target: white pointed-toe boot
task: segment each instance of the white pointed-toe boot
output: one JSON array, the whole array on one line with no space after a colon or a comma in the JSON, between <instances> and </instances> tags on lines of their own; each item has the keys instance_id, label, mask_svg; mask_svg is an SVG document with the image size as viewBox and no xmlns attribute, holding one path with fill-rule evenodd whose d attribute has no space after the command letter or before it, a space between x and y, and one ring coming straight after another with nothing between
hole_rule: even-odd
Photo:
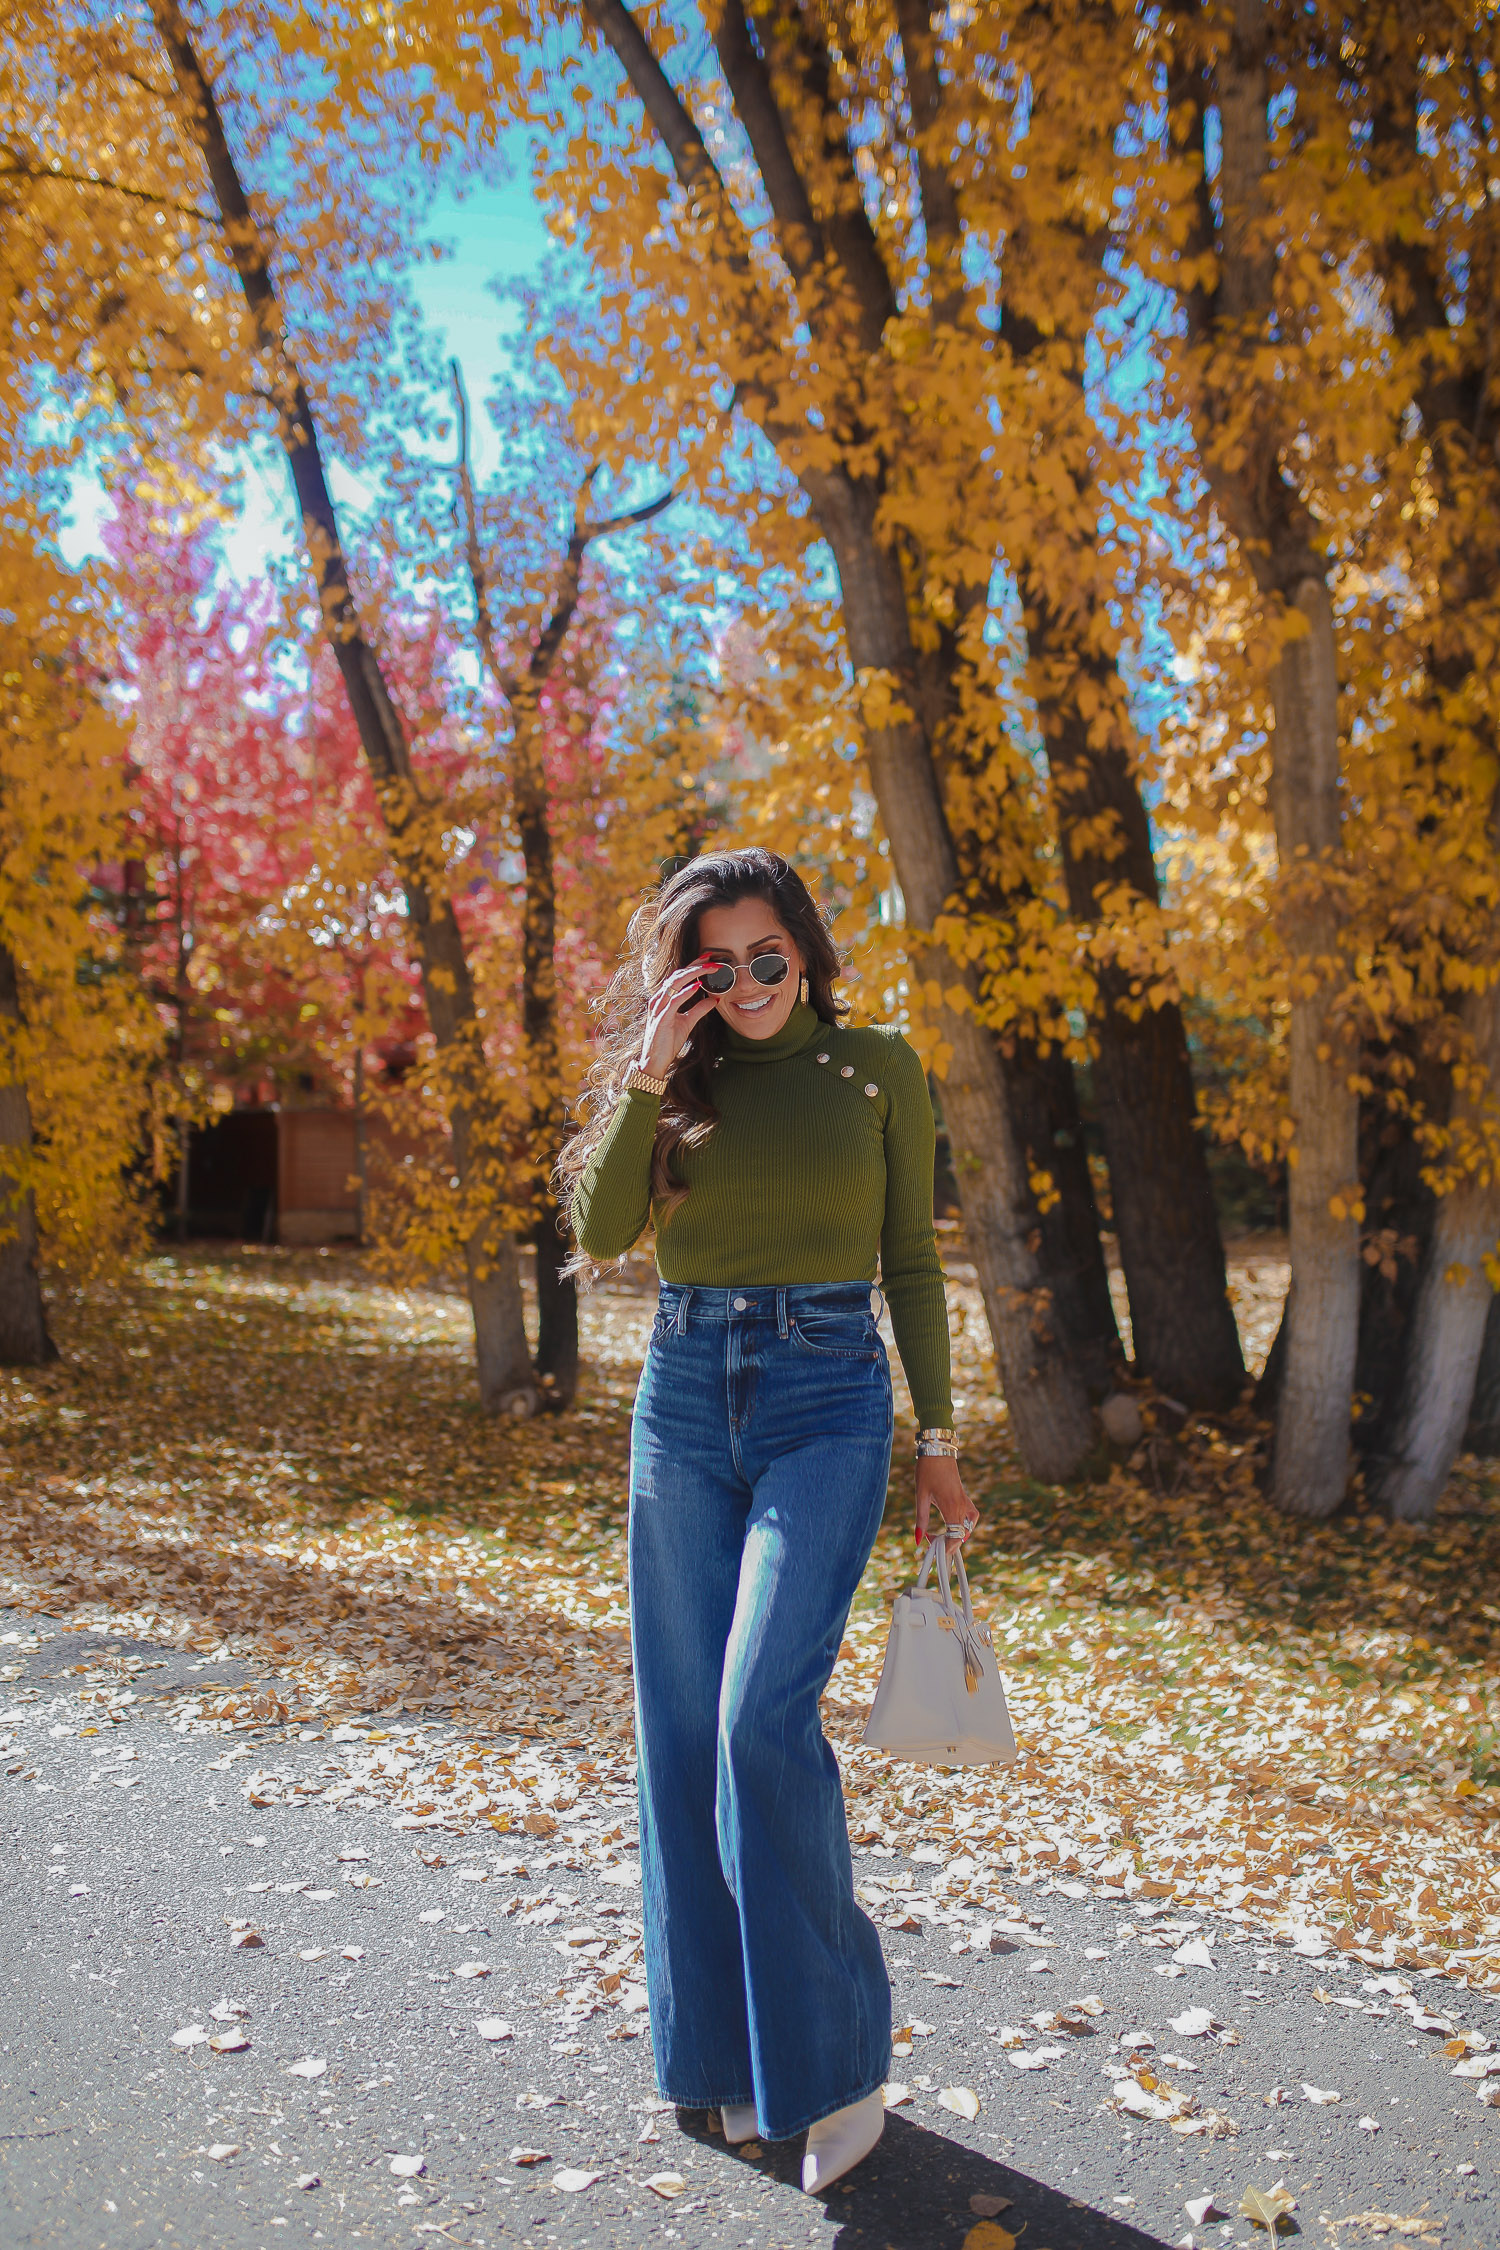
<instances>
[{"instance_id":1,"label":"white pointed-toe boot","mask_svg":"<svg viewBox=\"0 0 1500 2250\"><path fill-rule=\"evenodd\" d=\"M758 2133L757 2113L754 2104L738 2105L721 2105L718 2112L724 2137L729 2145L739 2145L757 2137Z\"/></svg>"},{"instance_id":2,"label":"white pointed-toe boot","mask_svg":"<svg viewBox=\"0 0 1500 2250\"><path fill-rule=\"evenodd\" d=\"M860 2101L838 2110L809 2128L802 2168L803 2192L814 2195L825 2190L866 2157L881 2137L885 2116L883 2090L878 2089Z\"/></svg>"}]
</instances>

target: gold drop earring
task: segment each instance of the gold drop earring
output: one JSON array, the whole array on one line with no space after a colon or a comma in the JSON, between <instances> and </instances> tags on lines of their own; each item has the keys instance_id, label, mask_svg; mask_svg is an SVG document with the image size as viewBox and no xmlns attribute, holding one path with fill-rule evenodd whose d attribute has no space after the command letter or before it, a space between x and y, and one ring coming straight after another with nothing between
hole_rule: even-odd
<instances>
[{"instance_id":1,"label":"gold drop earring","mask_svg":"<svg viewBox=\"0 0 1500 2250\"><path fill-rule=\"evenodd\" d=\"M805 972L800 979L799 995L800 1003L806 1005L808 1000L809 990L809 982Z\"/></svg>"}]
</instances>

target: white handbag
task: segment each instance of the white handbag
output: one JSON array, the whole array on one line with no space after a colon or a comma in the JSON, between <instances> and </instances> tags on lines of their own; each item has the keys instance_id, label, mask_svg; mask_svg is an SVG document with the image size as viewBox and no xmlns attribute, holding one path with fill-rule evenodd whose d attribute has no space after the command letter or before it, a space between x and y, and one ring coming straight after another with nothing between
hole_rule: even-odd
<instances>
[{"instance_id":1,"label":"white handbag","mask_svg":"<svg viewBox=\"0 0 1500 2250\"><path fill-rule=\"evenodd\" d=\"M907 1762L951 1766L1010 1765L1018 1754L988 1626L976 1624L961 1549L953 1546L961 1608L954 1607L947 1539L930 1539L913 1588L896 1598L880 1681L862 1741ZM938 1585L927 1585L935 1556Z\"/></svg>"}]
</instances>

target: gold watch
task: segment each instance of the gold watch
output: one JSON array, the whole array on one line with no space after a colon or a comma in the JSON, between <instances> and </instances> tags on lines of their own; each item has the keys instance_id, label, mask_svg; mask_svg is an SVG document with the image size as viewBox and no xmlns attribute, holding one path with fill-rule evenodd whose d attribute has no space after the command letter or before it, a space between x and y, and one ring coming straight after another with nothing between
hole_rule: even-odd
<instances>
[{"instance_id":1,"label":"gold watch","mask_svg":"<svg viewBox=\"0 0 1500 2250\"><path fill-rule=\"evenodd\" d=\"M669 1082L667 1076L656 1077L649 1074L637 1063L632 1063L626 1071L623 1083L626 1091L639 1089L659 1098L663 1096Z\"/></svg>"}]
</instances>

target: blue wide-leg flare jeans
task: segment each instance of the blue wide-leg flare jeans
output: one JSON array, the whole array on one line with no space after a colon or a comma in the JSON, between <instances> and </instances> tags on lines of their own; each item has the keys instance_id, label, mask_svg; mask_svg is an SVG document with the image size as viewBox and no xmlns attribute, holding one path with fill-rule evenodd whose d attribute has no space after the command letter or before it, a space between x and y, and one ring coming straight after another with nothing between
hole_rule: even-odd
<instances>
[{"instance_id":1,"label":"blue wide-leg flare jeans","mask_svg":"<svg viewBox=\"0 0 1500 2250\"><path fill-rule=\"evenodd\" d=\"M892 1446L891 1372L874 1317L879 1295L865 1283L707 1288L664 1285L634 1410L629 1535L646 1971L658 2083L664 2097L691 2108L754 2103L764 2136L785 2138L882 2086L890 2066L891 1993L877 1931L856 1904L840 1774L819 1722L819 1706L882 1515Z\"/></svg>"}]
</instances>

